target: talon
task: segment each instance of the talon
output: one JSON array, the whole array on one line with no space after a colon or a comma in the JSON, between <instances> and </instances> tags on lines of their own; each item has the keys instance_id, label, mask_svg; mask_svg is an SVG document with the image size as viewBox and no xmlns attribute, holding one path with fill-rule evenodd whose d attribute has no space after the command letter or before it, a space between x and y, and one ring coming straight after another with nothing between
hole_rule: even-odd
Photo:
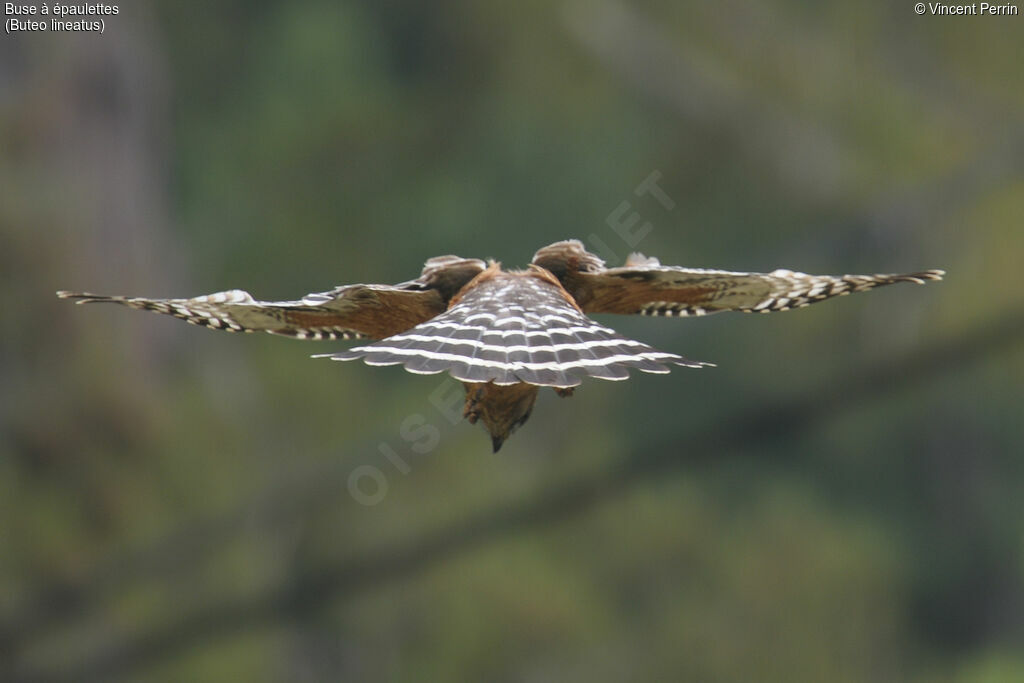
<instances>
[{"instance_id":1,"label":"talon","mask_svg":"<svg viewBox=\"0 0 1024 683\"><path fill-rule=\"evenodd\" d=\"M467 394L463 417L472 424L476 423L480 416L479 403L483 395L483 386L472 388L467 385Z\"/></svg>"}]
</instances>

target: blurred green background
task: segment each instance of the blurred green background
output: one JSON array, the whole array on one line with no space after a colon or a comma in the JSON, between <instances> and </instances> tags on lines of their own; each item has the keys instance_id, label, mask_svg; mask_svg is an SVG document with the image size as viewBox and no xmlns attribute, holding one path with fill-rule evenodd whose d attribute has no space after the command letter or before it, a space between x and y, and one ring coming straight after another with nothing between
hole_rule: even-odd
<instances>
[{"instance_id":1,"label":"blurred green background","mask_svg":"<svg viewBox=\"0 0 1024 683\"><path fill-rule=\"evenodd\" d=\"M744 436L741 415L769 415L779 406L841 402L845 379L1022 316L1021 263L1024 246L1024 17L917 17L910 2L519 2L132 2L107 19L105 34L3 34L0 64L0 680L489 681L947 681L981 683L1024 680L1024 349L1018 325L925 370L916 381L883 372L858 402ZM610 225L633 211L652 227L635 248L671 264L763 271L783 267L819 274L948 269L945 283L895 287L780 315L669 319L602 319L625 334L719 367L584 385L571 400L543 394L531 420L495 457L481 428L449 421L435 404L457 386L439 378L307 358L340 346L260 336L233 337L114 307L77 308L53 298L57 288L150 296L189 296L238 287L266 299L288 299L348 282L397 282L415 277L427 256L452 253L523 266L542 245L575 236L616 265L633 249ZM674 207L633 192L654 172ZM427 428L430 448L406 436Z\"/></svg>"}]
</instances>

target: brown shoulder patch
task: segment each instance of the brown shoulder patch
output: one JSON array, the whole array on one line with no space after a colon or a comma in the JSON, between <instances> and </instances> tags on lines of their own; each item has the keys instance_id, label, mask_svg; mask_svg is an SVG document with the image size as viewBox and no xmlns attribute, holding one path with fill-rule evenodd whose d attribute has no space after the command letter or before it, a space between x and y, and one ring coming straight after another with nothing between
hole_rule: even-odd
<instances>
[{"instance_id":1,"label":"brown shoulder patch","mask_svg":"<svg viewBox=\"0 0 1024 683\"><path fill-rule=\"evenodd\" d=\"M487 268L474 277L453 295L447 304L449 309L457 304L467 292L484 282L498 277L502 272L500 263L492 260L489 264Z\"/></svg>"}]
</instances>

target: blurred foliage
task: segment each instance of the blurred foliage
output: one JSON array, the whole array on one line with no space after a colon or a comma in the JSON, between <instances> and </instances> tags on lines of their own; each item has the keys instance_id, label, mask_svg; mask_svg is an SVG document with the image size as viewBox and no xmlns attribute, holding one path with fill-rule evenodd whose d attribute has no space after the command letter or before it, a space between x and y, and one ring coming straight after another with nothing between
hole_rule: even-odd
<instances>
[{"instance_id":1,"label":"blurred foliage","mask_svg":"<svg viewBox=\"0 0 1024 683\"><path fill-rule=\"evenodd\" d=\"M1024 245L1024 48L1019 17L916 17L910 3L596 2L239 2L124 4L103 35L21 34L0 41L0 567L0 675L49 670L75 680L78 666L117 648L196 609L226 600L257 603L288 580L432 530L612 463L650 443L675 444L680 469L570 517L499 537L417 573L265 620L228 619L199 644L123 660L142 680L464 680L939 681L989 683L1024 680L1024 428L1020 419L1024 364L1020 347L751 449L688 462L690 434L724 416L776 404L846 372L1022 310L1017 274ZM758 270L784 267L812 272L893 272L942 266L949 279L927 288L896 288L777 316L720 316L699 320L608 320L623 333L719 367L584 386L570 401L543 395L530 423L493 457L481 429L448 422L429 397L452 389L443 379L305 358L337 345L218 335L122 310L72 308L51 296L57 288L182 297L240 286L263 298L288 298L350 282L396 282L414 277L426 257L454 252L521 265L546 243L576 236L618 263L632 249L608 222L623 201L653 227L637 248L667 263ZM360 506L349 492L350 475L360 464L380 468L388 487L377 506ZM440 433L439 447L420 455L403 436L404 421L417 415ZM673 210L633 190L656 170Z\"/></svg>"}]
</instances>

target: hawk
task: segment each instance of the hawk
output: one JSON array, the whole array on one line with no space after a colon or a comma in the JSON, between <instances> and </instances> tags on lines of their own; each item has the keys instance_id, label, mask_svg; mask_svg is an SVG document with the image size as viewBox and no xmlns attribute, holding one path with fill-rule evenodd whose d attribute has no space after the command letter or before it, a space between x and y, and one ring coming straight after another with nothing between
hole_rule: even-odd
<instances>
[{"instance_id":1,"label":"hawk","mask_svg":"<svg viewBox=\"0 0 1024 683\"><path fill-rule=\"evenodd\" d=\"M170 315L194 324L232 332L264 332L307 340L368 339L377 341L345 351L314 356L340 360L362 359L371 366L398 365L415 374L447 373L464 383L466 394L464 416L471 423L482 422L491 436L494 451L529 418L540 387L551 387L561 396L569 396L585 377L623 381L632 369L650 373L668 373L671 365L696 368L712 364L690 360L627 338L591 319L589 314L601 313L664 316L699 316L725 311L768 313L806 306L812 303L899 282L923 283L943 278L941 269L905 274L818 276L787 270L753 273L664 266L656 259L633 253L622 267L606 268L603 259L586 251L581 242L569 239L539 249L526 270L503 270L499 262L448 256L430 258L418 278L395 285L352 284L292 301L260 302L244 291L232 290L189 299L151 299L59 291L56 296L82 303L109 302Z\"/></svg>"}]
</instances>

